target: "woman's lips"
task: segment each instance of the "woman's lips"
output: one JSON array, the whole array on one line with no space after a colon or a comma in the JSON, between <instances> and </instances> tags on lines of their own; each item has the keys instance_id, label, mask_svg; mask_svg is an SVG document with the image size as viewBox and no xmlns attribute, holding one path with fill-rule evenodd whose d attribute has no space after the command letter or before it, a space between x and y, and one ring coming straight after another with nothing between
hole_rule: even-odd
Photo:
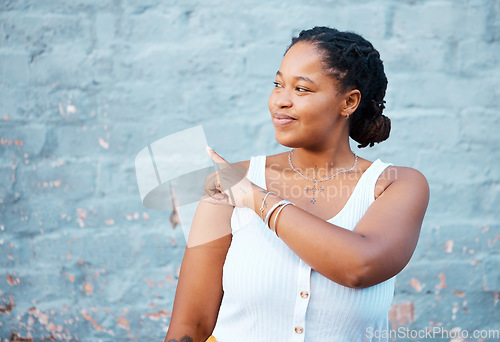
<instances>
[{"instance_id":1,"label":"woman's lips","mask_svg":"<svg viewBox=\"0 0 500 342\"><path fill-rule=\"evenodd\" d=\"M285 126L297 120L287 115L279 114L274 114L273 117L272 121L274 126Z\"/></svg>"}]
</instances>

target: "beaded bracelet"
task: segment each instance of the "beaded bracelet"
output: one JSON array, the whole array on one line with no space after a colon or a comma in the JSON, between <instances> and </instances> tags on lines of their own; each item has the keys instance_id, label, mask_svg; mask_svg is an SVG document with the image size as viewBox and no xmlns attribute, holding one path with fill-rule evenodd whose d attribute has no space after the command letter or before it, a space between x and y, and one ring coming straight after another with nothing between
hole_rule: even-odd
<instances>
[{"instance_id":1,"label":"beaded bracelet","mask_svg":"<svg viewBox=\"0 0 500 342\"><path fill-rule=\"evenodd\" d=\"M271 192L267 192L263 199L260 209L261 214L261 218L264 219L263 214L265 202L268 195L271 194L276 195L275 193Z\"/></svg>"},{"instance_id":2,"label":"beaded bracelet","mask_svg":"<svg viewBox=\"0 0 500 342\"><path fill-rule=\"evenodd\" d=\"M271 208L268 212L265 218L264 222L266 225L266 226L270 228L269 223L268 225L270 217L275 210L280 206L284 204L288 204L291 203L290 201L286 200L281 200L271 207Z\"/></svg>"},{"instance_id":3,"label":"beaded bracelet","mask_svg":"<svg viewBox=\"0 0 500 342\"><path fill-rule=\"evenodd\" d=\"M274 224L272 229L274 233L275 233L278 238L279 236L276 229L276 223L279 215L283 209L285 207L290 204L294 206L295 206L295 204L291 202L290 202L283 204L279 209L276 215L274 220Z\"/></svg>"}]
</instances>

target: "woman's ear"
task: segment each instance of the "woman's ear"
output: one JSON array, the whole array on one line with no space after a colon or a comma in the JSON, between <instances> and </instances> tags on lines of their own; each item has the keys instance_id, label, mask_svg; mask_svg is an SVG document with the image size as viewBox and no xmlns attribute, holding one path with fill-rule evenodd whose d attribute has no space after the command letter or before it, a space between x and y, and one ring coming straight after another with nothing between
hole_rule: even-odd
<instances>
[{"instance_id":1,"label":"woman's ear","mask_svg":"<svg viewBox=\"0 0 500 342\"><path fill-rule=\"evenodd\" d=\"M354 89L346 93L344 99L345 99L344 106L342 110L342 115L346 117L348 117L353 114L358 107L361 99L361 94L359 90L358 89Z\"/></svg>"}]
</instances>

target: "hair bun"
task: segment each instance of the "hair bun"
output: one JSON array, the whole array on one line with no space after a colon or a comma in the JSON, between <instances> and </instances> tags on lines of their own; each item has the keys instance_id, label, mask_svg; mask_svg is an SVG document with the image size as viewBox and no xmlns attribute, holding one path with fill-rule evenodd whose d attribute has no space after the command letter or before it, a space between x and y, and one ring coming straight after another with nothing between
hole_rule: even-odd
<instances>
[{"instance_id":1,"label":"hair bun","mask_svg":"<svg viewBox=\"0 0 500 342\"><path fill-rule=\"evenodd\" d=\"M380 115L370 119L360 118L359 120L355 120L351 121L350 126L350 137L360 144L357 147L362 148L368 146L372 147L375 143L379 143L389 138L391 127L391 120L381 113Z\"/></svg>"}]
</instances>

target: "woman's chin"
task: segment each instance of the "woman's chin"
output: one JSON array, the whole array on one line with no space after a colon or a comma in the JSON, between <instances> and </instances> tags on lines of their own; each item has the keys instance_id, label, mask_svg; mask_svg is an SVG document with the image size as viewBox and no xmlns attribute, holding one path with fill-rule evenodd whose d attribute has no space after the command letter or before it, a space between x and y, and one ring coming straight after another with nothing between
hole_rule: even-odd
<instances>
[{"instance_id":1,"label":"woman's chin","mask_svg":"<svg viewBox=\"0 0 500 342\"><path fill-rule=\"evenodd\" d=\"M280 145L291 148L295 148L300 146L300 144L296 137L291 134L284 134L275 130L275 139Z\"/></svg>"}]
</instances>

